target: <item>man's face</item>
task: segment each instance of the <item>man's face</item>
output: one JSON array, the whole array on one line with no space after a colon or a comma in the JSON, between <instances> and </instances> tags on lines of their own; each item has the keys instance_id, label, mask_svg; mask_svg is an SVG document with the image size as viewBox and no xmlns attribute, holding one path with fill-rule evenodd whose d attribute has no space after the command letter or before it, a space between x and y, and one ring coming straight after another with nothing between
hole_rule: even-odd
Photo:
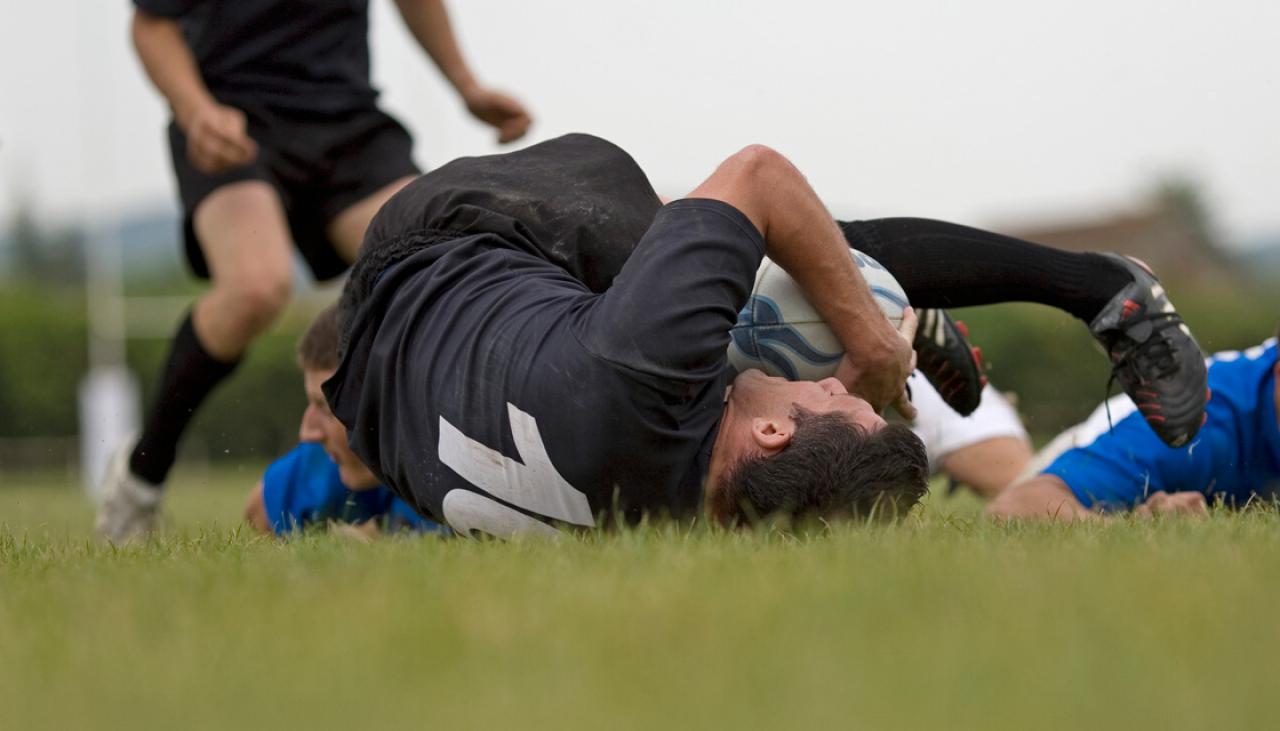
<instances>
[{"instance_id":1,"label":"man's face","mask_svg":"<svg viewBox=\"0 0 1280 731\"><path fill-rule=\"evenodd\" d=\"M338 466L341 481L348 488L354 490L368 489L377 486L378 480L348 446L346 428L331 412L320 386L333 375L334 370L321 370L303 369L304 385L308 403L300 424L299 437L302 442L320 444L334 463Z\"/></svg>"},{"instance_id":2,"label":"man's face","mask_svg":"<svg viewBox=\"0 0 1280 731\"><path fill-rule=\"evenodd\" d=\"M748 369L735 379L731 398L742 401L752 416L770 416L790 418L796 407L815 413L841 412L853 423L873 434L887 424L866 401L849 393L837 379L830 378L819 381L790 381L777 377L771 377L758 370Z\"/></svg>"}]
</instances>

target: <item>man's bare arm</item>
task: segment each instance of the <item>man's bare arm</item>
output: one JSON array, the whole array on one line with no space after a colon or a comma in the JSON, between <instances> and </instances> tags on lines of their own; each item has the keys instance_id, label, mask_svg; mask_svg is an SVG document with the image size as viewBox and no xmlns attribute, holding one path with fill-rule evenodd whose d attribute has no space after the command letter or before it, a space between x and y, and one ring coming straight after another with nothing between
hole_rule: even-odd
<instances>
[{"instance_id":1,"label":"man's bare arm","mask_svg":"<svg viewBox=\"0 0 1280 731\"><path fill-rule=\"evenodd\" d=\"M894 401L900 413L910 418L916 414L904 395L905 380L914 367L913 339L917 320L909 309L901 330L895 330L879 308L850 255L848 244L835 222L801 173L782 155L764 146L752 145L729 158L688 197L717 199L730 204L747 216L764 237L767 255L784 268L797 282L847 351L837 376L853 392L868 400L877 410Z\"/></svg>"},{"instance_id":2,"label":"man's bare arm","mask_svg":"<svg viewBox=\"0 0 1280 731\"><path fill-rule=\"evenodd\" d=\"M531 117L519 101L505 94L488 88L479 83L464 57L456 38L443 0L397 0L397 5L406 25L425 51L463 100L472 115L497 129L499 143L511 142L523 136L531 124Z\"/></svg>"},{"instance_id":3,"label":"man's bare arm","mask_svg":"<svg viewBox=\"0 0 1280 731\"><path fill-rule=\"evenodd\" d=\"M942 469L957 481L970 486L983 498L990 500L1001 494L1020 475L1032 458L1031 449L1024 439L1012 436L998 436L959 448L942 457Z\"/></svg>"},{"instance_id":4,"label":"man's bare arm","mask_svg":"<svg viewBox=\"0 0 1280 731\"><path fill-rule=\"evenodd\" d=\"M218 103L205 85L194 57L183 36L177 21L135 10L131 30L133 42L146 73L171 107L175 121L188 138L188 157L200 171L212 174L251 162L257 156L257 146L247 133L245 116L238 110Z\"/></svg>"},{"instance_id":5,"label":"man's bare arm","mask_svg":"<svg viewBox=\"0 0 1280 731\"><path fill-rule=\"evenodd\" d=\"M1063 480L1053 475L1041 474L1005 489L987 508L986 512L989 517L1004 519L1040 519L1070 521L1079 520L1094 520L1101 517L1083 506Z\"/></svg>"}]
</instances>

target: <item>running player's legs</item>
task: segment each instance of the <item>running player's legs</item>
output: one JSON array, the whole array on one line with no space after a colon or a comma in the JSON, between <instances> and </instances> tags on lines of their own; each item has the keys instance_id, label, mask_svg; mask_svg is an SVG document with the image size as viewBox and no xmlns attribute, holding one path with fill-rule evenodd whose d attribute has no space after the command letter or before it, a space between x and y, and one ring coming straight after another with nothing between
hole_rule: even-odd
<instances>
[{"instance_id":1,"label":"running player's legs","mask_svg":"<svg viewBox=\"0 0 1280 731\"><path fill-rule=\"evenodd\" d=\"M229 376L252 340L272 323L290 297L292 273L291 244L283 208L276 190L267 182L252 180L233 183L216 189L197 205L192 220L214 285L196 303L176 334L143 430L129 458L130 471L153 486L162 486L175 459L178 445L195 412L216 385Z\"/></svg>"},{"instance_id":2,"label":"running player's legs","mask_svg":"<svg viewBox=\"0 0 1280 731\"><path fill-rule=\"evenodd\" d=\"M239 358L252 340L272 323L287 303L291 293L293 261L291 240L283 206L275 189L264 181L246 181L222 187L210 194L197 208L194 215L194 226L210 271L213 287L196 304L194 312L195 329L202 345L214 356L225 361L233 361Z\"/></svg>"},{"instance_id":3,"label":"running player's legs","mask_svg":"<svg viewBox=\"0 0 1280 731\"><path fill-rule=\"evenodd\" d=\"M405 176L383 187L377 191L343 210L327 226L327 235L340 255L349 262L354 262L361 246L368 225L374 216L391 197L417 176Z\"/></svg>"},{"instance_id":4,"label":"running player's legs","mask_svg":"<svg viewBox=\"0 0 1280 731\"><path fill-rule=\"evenodd\" d=\"M117 452L109 465L97 520L98 534L116 542L152 531L162 489L176 456L177 447L195 412L215 387L232 373L249 343L273 321L289 299L292 275L291 242L283 207L275 188L265 181L250 179L222 184L203 197L192 212L192 225L213 282L212 289L199 300L177 329L142 431L130 452Z\"/></svg>"}]
</instances>

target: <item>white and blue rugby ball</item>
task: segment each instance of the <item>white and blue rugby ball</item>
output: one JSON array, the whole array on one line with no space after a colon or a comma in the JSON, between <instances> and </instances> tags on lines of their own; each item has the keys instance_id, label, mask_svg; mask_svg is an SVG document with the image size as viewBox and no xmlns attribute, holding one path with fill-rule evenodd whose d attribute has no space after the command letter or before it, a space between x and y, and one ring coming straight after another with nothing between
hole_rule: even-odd
<instances>
[{"instance_id":1,"label":"white and blue rugby ball","mask_svg":"<svg viewBox=\"0 0 1280 731\"><path fill-rule=\"evenodd\" d=\"M740 311L736 325L732 328L728 356L731 364L739 371L755 368L773 376L779 376L792 380L820 380L834 375L845 349L789 274L766 256L758 269L753 290L745 307ZM878 262L864 253L851 249L851 253L880 308L896 328L901 322L904 309L909 305L905 292L895 278Z\"/></svg>"}]
</instances>

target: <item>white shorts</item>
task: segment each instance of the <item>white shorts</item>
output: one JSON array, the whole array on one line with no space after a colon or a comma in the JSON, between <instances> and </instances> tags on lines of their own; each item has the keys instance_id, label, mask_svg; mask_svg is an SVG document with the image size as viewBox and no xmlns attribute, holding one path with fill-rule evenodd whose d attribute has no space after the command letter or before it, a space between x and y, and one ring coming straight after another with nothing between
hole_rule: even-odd
<instances>
[{"instance_id":1,"label":"white shorts","mask_svg":"<svg viewBox=\"0 0 1280 731\"><path fill-rule=\"evenodd\" d=\"M989 385L984 387L979 406L966 418L950 408L922 374L917 370L909 377L912 399L918 414L912 429L925 445L931 471L936 473L943 458L955 451L996 437L1012 437L1028 441L1027 433L1015 409L997 390Z\"/></svg>"}]
</instances>

